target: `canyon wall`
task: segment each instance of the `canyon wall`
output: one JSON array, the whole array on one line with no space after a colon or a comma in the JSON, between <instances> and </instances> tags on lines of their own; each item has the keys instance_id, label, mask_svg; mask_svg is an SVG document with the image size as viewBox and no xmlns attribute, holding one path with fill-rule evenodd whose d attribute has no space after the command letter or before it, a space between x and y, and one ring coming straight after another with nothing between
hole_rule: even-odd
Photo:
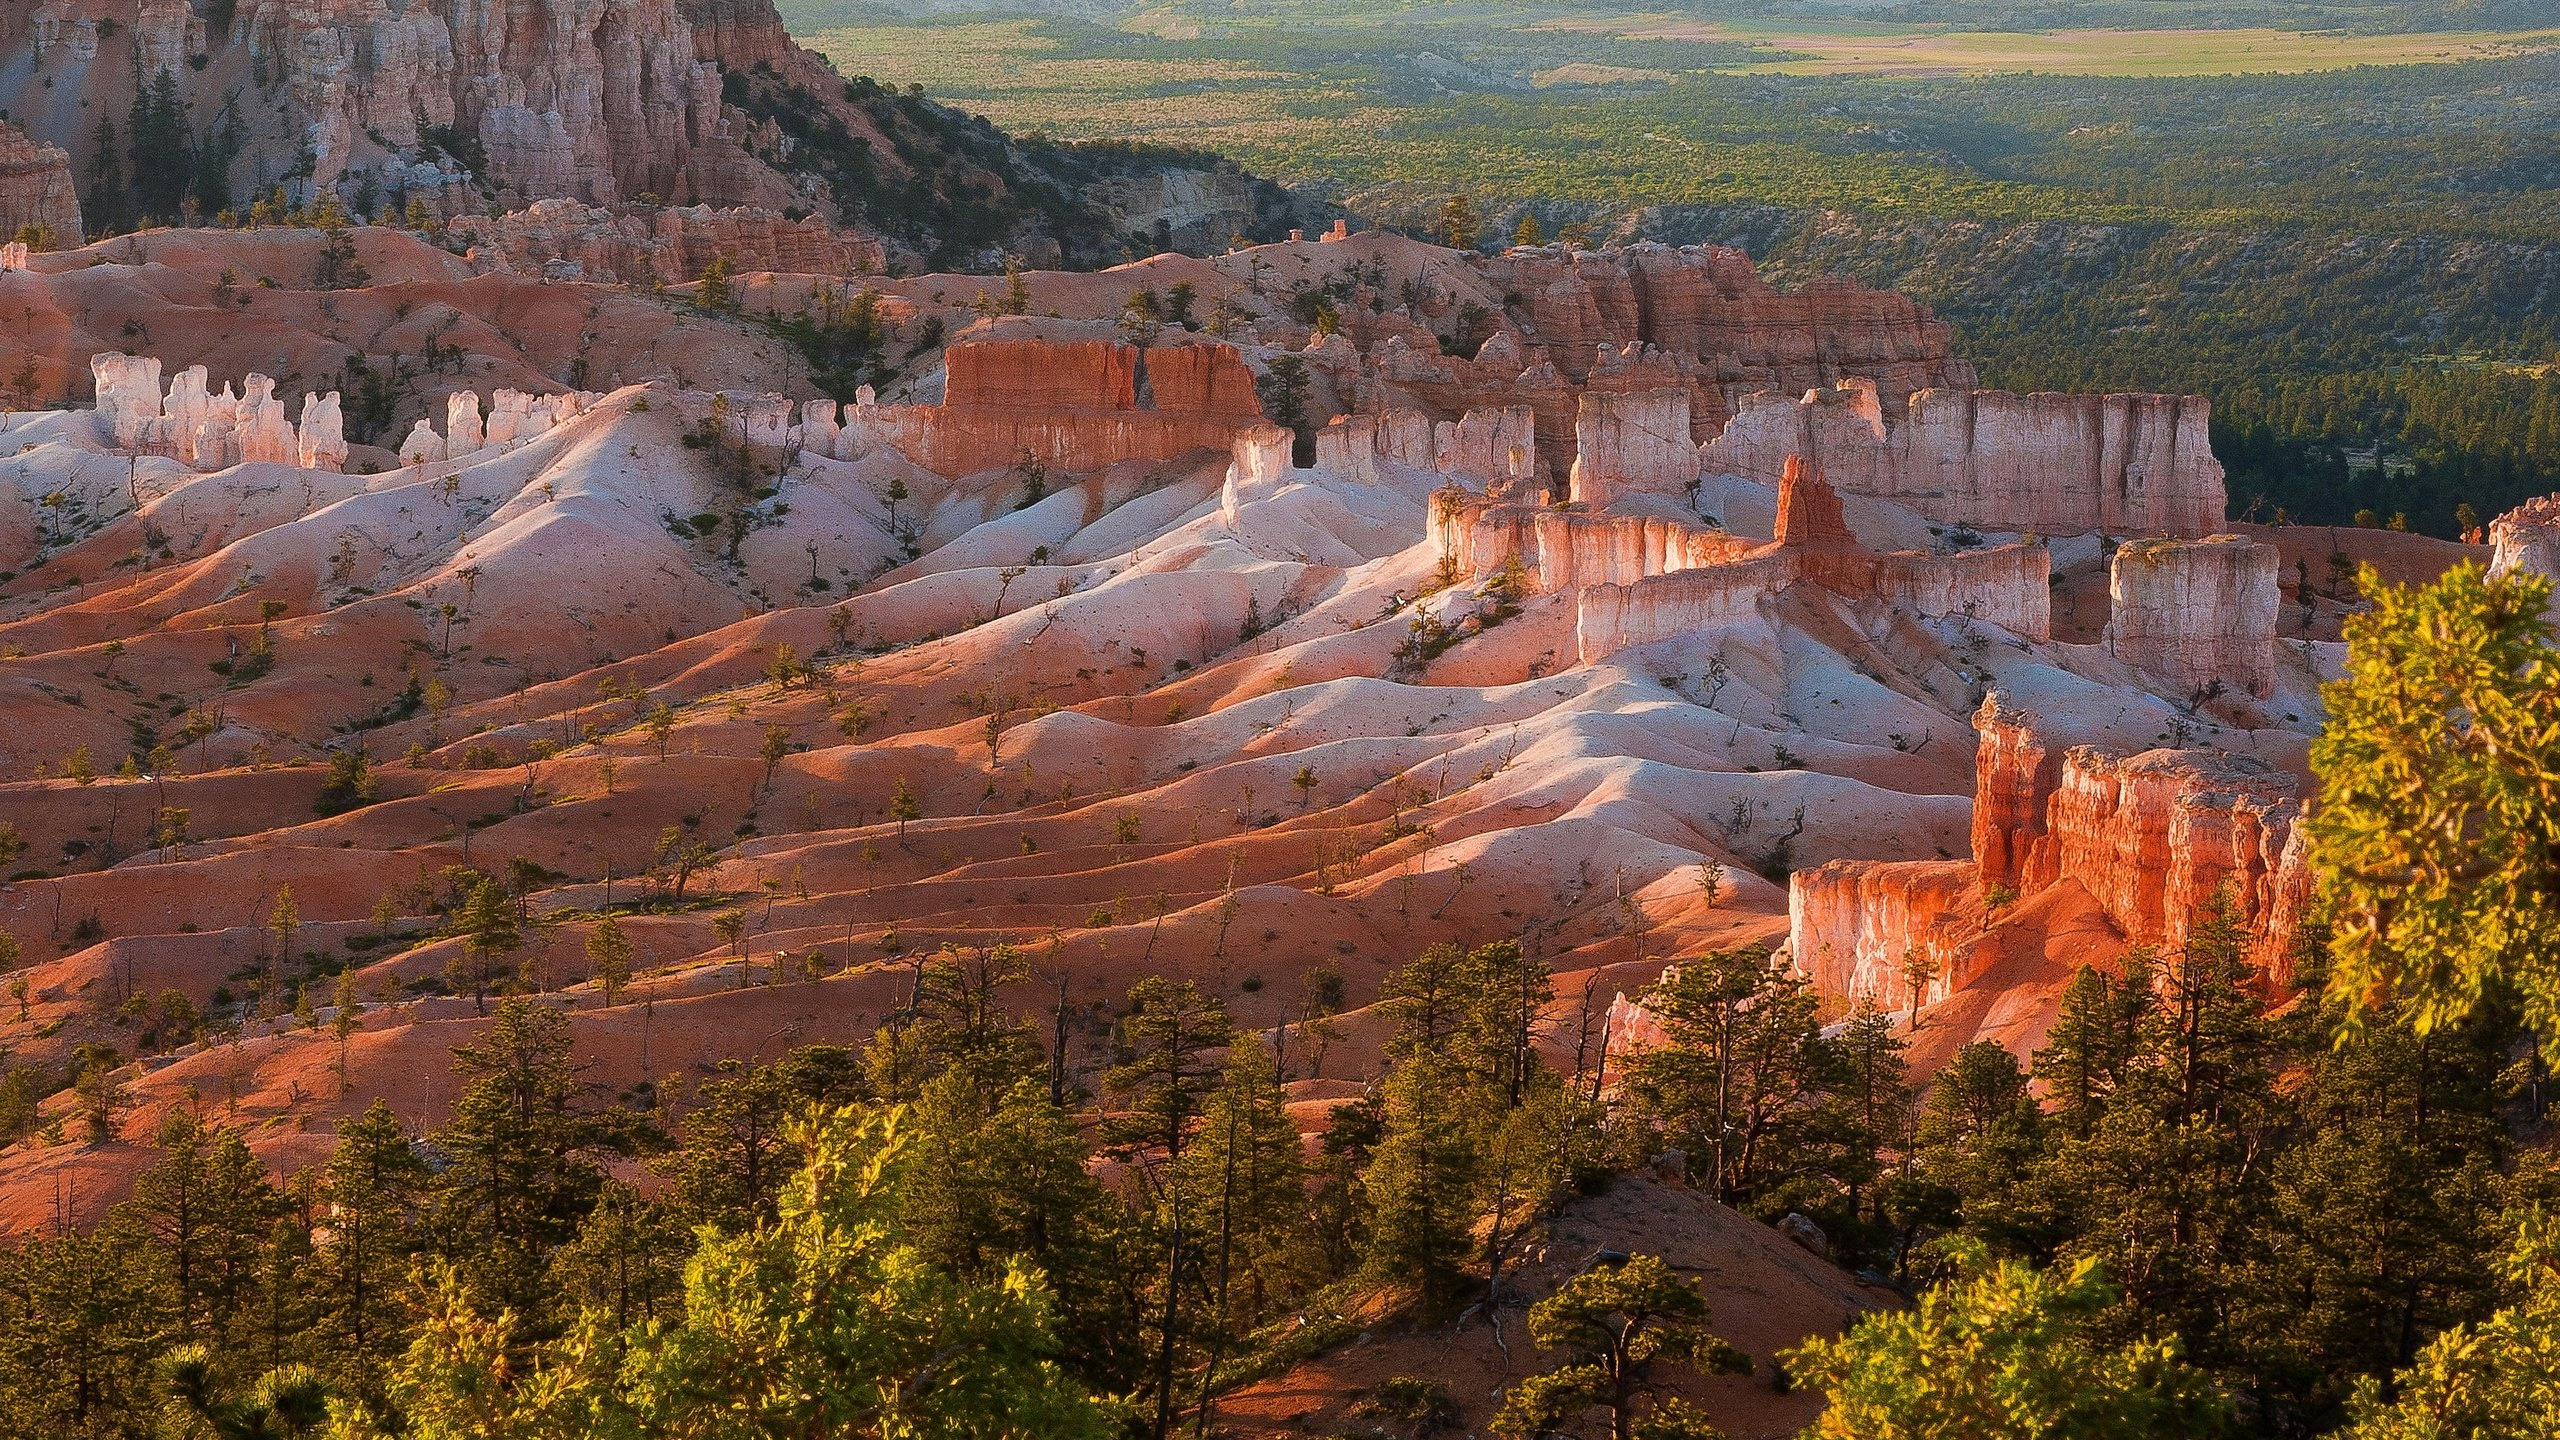
<instances>
[{"instance_id":1,"label":"canyon wall","mask_svg":"<svg viewBox=\"0 0 2560 1440\"><path fill-rule=\"evenodd\" d=\"M1504 496L1539 488L1544 468L1537 446L1537 412L1525 404L1464 411L1456 421L1439 421L1434 425L1432 467L1447 477L1469 481L1490 495Z\"/></svg>"},{"instance_id":2,"label":"canyon wall","mask_svg":"<svg viewBox=\"0 0 2560 1440\"><path fill-rule=\"evenodd\" d=\"M2191 919L2225 884L2240 920L2259 933L2277 911L2281 894L2302 879L2285 873L2285 860L2299 808L2291 778L2249 758L2198 750L2155 750L2127 756L2088 745L2069 750L2048 807L2046 829L2026 868L2031 888L2049 876L2077 881L2130 940L2174 950L2186 940Z\"/></svg>"},{"instance_id":3,"label":"canyon wall","mask_svg":"<svg viewBox=\"0 0 2560 1440\"><path fill-rule=\"evenodd\" d=\"M1451 487L1434 493L1427 522L1427 539L1451 566L1454 579L1469 579L1491 574L1516 559L1547 593L1566 593L1588 584L1630 584L1647 577L1724 564L1743 558L1761 546L1722 531L1660 518L1630 515L1595 515L1501 502Z\"/></svg>"},{"instance_id":4,"label":"canyon wall","mask_svg":"<svg viewBox=\"0 0 2560 1440\"><path fill-rule=\"evenodd\" d=\"M1542 354L1576 384L1586 384L1600 350L1647 346L1700 361L1692 386L1703 421L1719 425L1729 412L1728 397L1764 388L1795 392L1852 374L1869 376L1895 402L1918 389L1974 384L1970 366L1950 356L1948 327L1908 297L1828 279L1782 294L1760 277L1745 253L1731 247L1643 244L1594 250L1558 245L1513 250L1484 264L1487 275L1506 296L1515 295Z\"/></svg>"},{"instance_id":5,"label":"canyon wall","mask_svg":"<svg viewBox=\"0 0 2560 1440\"><path fill-rule=\"evenodd\" d=\"M0 119L0 242L13 242L23 233L48 238L52 245L68 246L78 244L84 234L68 153L56 145L40 144L6 119Z\"/></svg>"},{"instance_id":6,"label":"canyon wall","mask_svg":"<svg viewBox=\"0 0 2560 1440\"><path fill-rule=\"evenodd\" d=\"M1582 395L1667 389L1687 391L1691 442L1712 438L1748 395L1765 390L1792 394L1854 376L1869 378L1896 408L1916 390L1933 387L1969 389L1976 383L1972 366L1950 354L1947 327L1909 297L1822 281L1782 294L1762 280L1741 250L1711 246L1672 247L1649 242L1594 250L1559 245L1518 249L1474 262L1490 303L1499 298L1505 325L1472 356L1446 355L1428 334L1367 336L1358 372L1338 380L1360 410L1412 405L1447 419L1471 410L1526 404L1534 411L1541 457L1551 475L1566 475L1575 459L1572 441Z\"/></svg>"},{"instance_id":7,"label":"canyon wall","mask_svg":"<svg viewBox=\"0 0 2560 1440\"><path fill-rule=\"evenodd\" d=\"M1934 389L1912 395L1899 410L1873 383L1854 378L1789 401L1776 396L1753 396L1701 453L1702 471L1775 484L1786 456L1806 455L1844 492L1896 500L1941 523L2050 534L2102 533L2199 537L2221 528L2226 500L2222 468L2210 453L2208 404L2201 397L2136 394L2077 395Z\"/></svg>"},{"instance_id":8,"label":"canyon wall","mask_svg":"<svg viewBox=\"0 0 2560 1440\"><path fill-rule=\"evenodd\" d=\"M1790 878L1790 950L1796 964L1831 994L1907 998L1905 953L1924 956L1950 990L1968 983L1997 949L1980 943L1984 911L1975 902L1995 890L2029 896L2066 881L2081 887L2129 942L2173 952L2187 942L2193 916L2223 893L2248 933L2249 963L2274 988L2292 984L2291 944L2313 898L2308 849L2292 778L2256 760L2215 751L2159 749L2129 756L2094 746L2061 747L2048 738L2037 715L2005 706L1995 692L1974 718L1978 736L1972 862L1835 861Z\"/></svg>"},{"instance_id":9,"label":"canyon wall","mask_svg":"<svg viewBox=\"0 0 2560 1440\"><path fill-rule=\"evenodd\" d=\"M2110 616L2104 638L2109 651L2156 681L2174 698L2195 698L2225 684L2264 700L2275 692L2276 632L2280 603L2278 547L2226 534L2195 541L2148 539L2128 542L2117 549L2110 563Z\"/></svg>"},{"instance_id":10,"label":"canyon wall","mask_svg":"<svg viewBox=\"0 0 2560 1440\"><path fill-rule=\"evenodd\" d=\"M1316 466L1368 484L1383 481L1377 462L1385 460L1422 472L1435 468L1434 426L1426 414L1409 408L1336 416L1316 436Z\"/></svg>"}]
</instances>

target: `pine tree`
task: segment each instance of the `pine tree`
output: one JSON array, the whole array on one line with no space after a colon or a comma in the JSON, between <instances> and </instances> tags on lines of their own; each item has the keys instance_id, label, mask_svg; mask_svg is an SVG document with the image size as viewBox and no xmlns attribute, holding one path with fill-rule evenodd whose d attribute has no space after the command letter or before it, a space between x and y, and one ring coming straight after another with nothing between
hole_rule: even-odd
<instances>
[{"instance_id":1,"label":"pine tree","mask_svg":"<svg viewBox=\"0 0 2560 1440\"><path fill-rule=\"evenodd\" d=\"M604 1005L609 1009L616 1004L620 991L630 982L633 947L617 920L611 914L600 918L590 930L584 942L584 952L589 963L592 979L601 991Z\"/></svg>"},{"instance_id":2,"label":"pine tree","mask_svg":"<svg viewBox=\"0 0 2560 1440\"><path fill-rule=\"evenodd\" d=\"M1145 1370L1133 1276L1144 1273L1150 1261L1135 1250L1139 1233L1088 1170L1088 1147L1074 1117L1031 1078L1020 1079L988 1110L978 1085L968 1074L951 1069L926 1082L910 1114L916 1166L901 1195L900 1224L921 1255L965 1278L983 1280L999 1275L1010 1258L1036 1265L1059 1300L1063 1359L1097 1389L1125 1391Z\"/></svg>"},{"instance_id":3,"label":"pine tree","mask_svg":"<svg viewBox=\"0 0 2560 1440\"><path fill-rule=\"evenodd\" d=\"M407 1318L401 1302L427 1168L385 1102L377 1097L361 1114L340 1122L338 1142L322 1172L321 1193L328 1206L327 1238L315 1258L320 1319L334 1352L371 1381L370 1369Z\"/></svg>"},{"instance_id":4,"label":"pine tree","mask_svg":"<svg viewBox=\"0 0 2560 1440\"><path fill-rule=\"evenodd\" d=\"M2071 1135L2084 1138L2103 1115L2110 1097L2128 1081L2151 1015L2156 965L2148 948L2137 948L2123 956L2115 975L2094 966L2082 966L2067 985L2046 1046L2035 1053L2034 1073L2054 1102L2054 1120Z\"/></svg>"},{"instance_id":5,"label":"pine tree","mask_svg":"<svg viewBox=\"0 0 2560 1440\"><path fill-rule=\"evenodd\" d=\"M475 883L463 908L452 921L449 929L463 941L458 959L462 973L455 978L471 991L476 1013L485 1013L485 998L495 975L499 958L516 950L523 944L516 911L499 882L484 877Z\"/></svg>"},{"instance_id":6,"label":"pine tree","mask_svg":"<svg viewBox=\"0 0 2560 1440\"><path fill-rule=\"evenodd\" d=\"M597 1192L602 1176L589 1155L604 1139L577 1103L578 1088L569 1064L569 1026L566 1014L521 997L504 999L478 1037L454 1051L453 1067L464 1083L448 1123L432 1135L432 1145L446 1160L433 1191L435 1241L474 1294L492 1298L528 1318L545 1314L544 1262L550 1251L568 1239Z\"/></svg>"},{"instance_id":7,"label":"pine tree","mask_svg":"<svg viewBox=\"0 0 2560 1440\"><path fill-rule=\"evenodd\" d=\"M184 106L173 74L164 67L146 84L137 89L128 120L133 202L142 217L164 223L177 222L194 173Z\"/></svg>"},{"instance_id":8,"label":"pine tree","mask_svg":"<svg viewBox=\"0 0 2560 1440\"><path fill-rule=\"evenodd\" d=\"M1567 1353L1573 1360L1512 1386L1492 1426L1495 1434L1529 1440L1552 1434L1595 1407L1607 1410L1611 1440L1711 1440L1720 1433L1686 1401L1657 1394L1674 1365L1709 1374L1750 1374L1753 1365L1747 1356L1708 1330L1709 1310L1694 1281L1681 1278L1658 1256L1636 1255L1619 1264L1591 1270L1575 1277L1529 1310L1529 1330L1540 1350Z\"/></svg>"},{"instance_id":9,"label":"pine tree","mask_svg":"<svg viewBox=\"0 0 2560 1440\"><path fill-rule=\"evenodd\" d=\"M1399 1063L1383 1084L1383 1126L1361 1184L1367 1201L1367 1237L1362 1260L1373 1278L1383 1283L1410 1284L1425 1315L1443 1315L1453 1310L1466 1289L1465 1263L1473 1252L1472 1231L1482 1212L1478 1204L1484 1151L1478 1117L1462 1101L1463 1074L1447 1057L1422 1051Z\"/></svg>"},{"instance_id":10,"label":"pine tree","mask_svg":"<svg viewBox=\"0 0 2560 1440\"><path fill-rule=\"evenodd\" d=\"M1122 1058L1105 1074L1104 1091L1116 1104L1102 1126L1106 1141L1141 1166L1159 1200L1164 1258L1152 1307L1154 1361L1149 1386L1153 1393L1153 1434L1160 1440L1170 1432L1175 1401L1175 1357L1186 1332L1180 1297L1195 1284L1199 1239L1181 1187L1170 1183L1215 1082L1216 1071L1207 1054L1229 1044L1236 1034L1222 1004L1190 983L1149 975L1130 988L1128 1013L1121 1021L1118 1048Z\"/></svg>"},{"instance_id":11,"label":"pine tree","mask_svg":"<svg viewBox=\"0 0 2560 1440\"><path fill-rule=\"evenodd\" d=\"M1803 977L1772 965L1761 951L1726 951L1684 961L1645 992L1644 1004L1663 1023L1664 1043L1633 1058L1628 1065L1628 1096L1635 1120L1663 1142L1686 1150L1690 1169L1718 1200L1750 1209L1775 1200L1781 1186L1818 1169L1824 1159L1820 1102L1833 1077L1835 1058L1821 1036L1815 995Z\"/></svg>"}]
</instances>

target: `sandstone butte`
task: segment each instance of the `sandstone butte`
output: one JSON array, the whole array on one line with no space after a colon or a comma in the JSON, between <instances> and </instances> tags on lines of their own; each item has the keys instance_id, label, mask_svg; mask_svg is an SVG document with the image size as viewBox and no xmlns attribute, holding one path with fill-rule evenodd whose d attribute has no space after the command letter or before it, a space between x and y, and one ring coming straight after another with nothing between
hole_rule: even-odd
<instances>
[{"instance_id":1,"label":"sandstone butte","mask_svg":"<svg viewBox=\"0 0 2560 1440\"><path fill-rule=\"evenodd\" d=\"M2032 1048L2075 966L2179 941L2192 908L2226 887L2250 924L2271 995L2309 887L2294 826L2342 609L2293 578L2337 549L2416 579L2481 551L2400 534L2232 527L2196 398L1982 393L1924 308L1843 284L1774 291L1732 250L1643 246L1466 256L1375 233L1022 278L1028 315L986 315L987 276L861 277L858 245L745 220L761 250L729 282L745 311L822 315L861 296L893 333L853 393L824 394L798 353L719 311L591 278L640 263L691 268L723 212L639 224L553 207L492 222L476 260L401 229L354 230L367 285L318 291L312 231L151 231L0 268L0 374L33 374L0 432L0 809L27 844L0 896L28 989L16 1056L57 1067L81 1043L131 1044L117 1007L176 990L238 1032L135 1059L122 1140L0 1151L0 1226L95 1215L131 1182L159 1113L191 1091L247 1126L260 1156L286 1170L325 1154L333 1122L379 1096L422 1125L453 1099L444 1055L478 1023L433 915L446 866L539 865L521 977L569 1009L585 1075L609 1088L764 1042L858 1041L905 993L907 956L946 944L1029 943L1094 1018L1069 1039L1077 1074L1100 1065L1108 1010L1142 972L1198 979L1252 1026L1286 1025L1311 969L1339 966L1354 1009L1322 1073L1290 1082L1310 1125L1376 1064L1378 981L1423 944L1526 934L1559 971L1553 1042L1643 1043L1635 992L1668 962L1708 946L1778 946L1834 1003L1926 1008L1919 1064L1977 1037ZM344 956L361 999L339 1086L329 1030L243 1010L231 976L258 963L277 894L291 887L304 950ZM669 830L714 854L687 885L744 898L743 956L698 908L631 915L645 1004L604 1005L581 949L592 911L674 883L656 861ZM1759 1256L1771 1288L1737 1318L1782 1344L1868 1302L1751 1248L1729 1217L1660 1187L1628 1192L1672 1243ZM2550 568L2557 500L2494 525L2498 564ZM371 756L370 803L321 804L328 758ZM1801 1419L1767 1390L1716 1392L1727 1425ZM1344 295L1338 334L1292 321L1287 297L1313 284ZM1230 1413L1279 1434L1291 1401L1256 1388ZM565 256L561 225L624 237ZM1166 324L1120 323L1151 290Z\"/></svg>"}]
</instances>

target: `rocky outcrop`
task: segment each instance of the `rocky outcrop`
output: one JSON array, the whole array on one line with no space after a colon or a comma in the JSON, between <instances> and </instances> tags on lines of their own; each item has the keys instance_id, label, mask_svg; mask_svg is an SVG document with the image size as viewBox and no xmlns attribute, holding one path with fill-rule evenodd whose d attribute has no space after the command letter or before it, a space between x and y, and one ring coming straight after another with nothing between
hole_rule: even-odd
<instances>
[{"instance_id":1,"label":"rocky outcrop","mask_svg":"<svg viewBox=\"0 0 2560 1440\"><path fill-rule=\"evenodd\" d=\"M1491 495L1504 496L1537 486L1543 467L1537 448L1536 412L1523 404L1490 409L1467 410L1455 421L1439 421L1434 428L1434 467L1442 474L1469 483Z\"/></svg>"},{"instance_id":2,"label":"rocky outcrop","mask_svg":"<svg viewBox=\"0 0 2560 1440\"><path fill-rule=\"evenodd\" d=\"M1628 494L1684 496L1699 478L1699 452L1690 435L1690 392L1677 387L1634 391L1588 391L1582 396L1575 428L1576 452L1570 475L1572 501L1597 510Z\"/></svg>"},{"instance_id":3,"label":"rocky outcrop","mask_svg":"<svg viewBox=\"0 0 2560 1440\"><path fill-rule=\"evenodd\" d=\"M120 451L165 456L206 472L255 461L342 472L350 455L339 393L304 394L298 422L290 418L269 377L252 372L236 396L227 381L219 393L209 392L206 367L192 365L172 378L164 395L160 387L162 364L157 358L109 352L92 357L97 421L103 440ZM538 435L584 411L597 397L576 391L539 396L502 388L496 392L484 427L477 395L459 391L448 398L446 432L440 437L426 419L418 420L397 451L403 465L465 459L484 448Z\"/></svg>"},{"instance_id":4,"label":"rocky outcrop","mask_svg":"<svg viewBox=\"0 0 2560 1440\"><path fill-rule=\"evenodd\" d=\"M1790 877L1790 950L1797 964L1831 994L1908 998L1906 956L1917 956L1938 978L1928 999L1968 983L1994 955L1971 908L1976 897L2031 895L2066 881L2082 889L2129 942L2172 951L2186 943L2193 918L2221 894L2248 930L2251 965L2276 988L2293 983L2292 944L2313 898L2307 842L2291 777L2257 760L2216 751L2159 749L2128 756L2091 745L2061 749L2032 712L2007 707L1994 692L1974 717L1978 733L1972 862L1836 861Z\"/></svg>"},{"instance_id":5,"label":"rocky outcrop","mask_svg":"<svg viewBox=\"0 0 2560 1440\"><path fill-rule=\"evenodd\" d=\"M1941 555L1871 552L1858 544L1845 525L1838 495L1796 458L1780 478L1778 538L1732 560L1678 573L1656 572L1636 581L1588 585L1578 599L1578 653L1587 664L1621 649L1750 615L1762 599L1798 582L1816 585L1852 602L1879 602L1925 618L1995 625L2039 643L2050 637L2050 556L2041 545L2013 545ZM1488 552L1503 541L1469 536L1464 544Z\"/></svg>"},{"instance_id":6,"label":"rocky outcrop","mask_svg":"<svg viewBox=\"0 0 2560 1440\"><path fill-rule=\"evenodd\" d=\"M2028 889L2065 877L2081 885L2131 941L2174 949L2184 943L2191 919L2225 887L2240 919L2258 929L2272 916L2289 881L2281 872L2299 809L2290 777L2250 758L2197 750L2155 750L2128 756L2084 745L2068 752L2047 815L2047 833L2032 850L2025 873Z\"/></svg>"},{"instance_id":7,"label":"rocky outcrop","mask_svg":"<svg viewBox=\"0 0 2560 1440\"><path fill-rule=\"evenodd\" d=\"M1434 466L1433 425L1426 415L1410 409L1337 416L1316 436L1316 467L1367 483L1380 483L1384 478L1377 465L1382 459L1418 471L1430 471Z\"/></svg>"},{"instance_id":8,"label":"rocky outcrop","mask_svg":"<svg viewBox=\"0 0 2560 1440\"><path fill-rule=\"evenodd\" d=\"M1983 881L2030 894L2067 878L2083 887L2131 941L2172 946L2183 942L2189 919L2227 882L2235 908L2257 935L2261 961L2272 963L2285 952L2306 905L2310 884L2305 838L2296 834L2300 810L2292 777L2253 758L2208 750L2156 749L2129 756L2094 746L2075 746L2059 756L2034 713L2005 707L1994 693L1975 717L1978 738L1974 846Z\"/></svg>"},{"instance_id":9,"label":"rocky outcrop","mask_svg":"<svg viewBox=\"0 0 2560 1440\"><path fill-rule=\"evenodd\" d=\"M1752 396L1702 452L1702 471L1773 484L1790 455L1810 458L1845 493L1892 499L1942 523L2049 534L2103 533L2199 537L2220 528L2226 501L2222 468L2209 449L2209 404L2200 397L2138 394L2076 395L1936 389L1916 393L1899 407L1871 381L1855 378L1787 400L1776 395Z\"/></svg>"},{"instance_id":10,"label":"rocky outcrop","mask_svg":"<svg viewBox=\"0 0 2560 1440\"><path fill-rule=\"evenodd\" d=\"M5 119L0 119L0 242L16 242L22 234L49 246L78 244L84 234L68 153L57 146L39 143Z\"/></svg>"},{"instance_id":11,"label":"rocky outcrop","mask_svg":"<svg viewBox=\"0 0 2560 1440\"><path fill-rule=\"evenodd\" d=\"M1426 537L1448 566L1453 580L1487 576L1515 562L1549 593L1569 593L1586 585L1633 584L1645 578L1731 563L1761 547L1752 542L1706 526L1637 515L1595 515L1500 502L1452 486L1433 494Z\"/></svg>"},{"instance_id":12,"label":"rocky outcrop","mask_svg":"<svg viewBox=\"0 0 2560 1440\"><path fill-rule=\"evenodd\" d=\"M1025 457L1052 470L1084 474L1127 459L1167 460L1200 448L1227 449L1239 429L1263 420L1249 373L1234 348L1214 342L1149 349L1099 340L1055 341L1035 338L978 340L954 345L947 351L943 405L857 406L837 443L846 459L873 445L887 445L938 475L953 477L1019 465Z\"/></svg>"},{"instance_id":13,"label":"rocky outcrop","mask_svg":"<svg viewBox=\"0 0 2560 1440\"><path fill-rule=\"evenodd\" d=\"M945 354L946 376L943 405L954 409L1031 408L1047 410L1136 410L1139 348L1107 340L978 340L954 345Z\"/></svg>"},{"instance_id":14,"label":"rocky outcrop","mask_svg":"<svg viewBox=\"0 0 2560 1440\"><path fill-rule=\"evenodd\" d=\"M1967 919L1965 901L1973 897L1977 883L1975 867L1966 861L1889 862L1837 860L1791 875L1789 890L1789 952L1796 966L1824 993L1851 999L1872 998L1883 1008L1897 1009L1936 1002L1975 979L1983 949L1971 943L1978 928Z\"/></svg>"},{"instance_id":15,"label":"rocky outcrop","mask_svg":"<svg viewBox=\"0 0 2560 1440\"><path fill-rule=\"evenodd\" d=\"M695 280L714 259L726 258L734 270L845 276L880 274L889 260L879 240L830 227L812 218L794 220L769 209L680 206L618 212L568 199L547 199L497 217L476 218L455 227L471 236L470 258L479 269L643 286Z\"/></svg>"},{"instance_id":16,"label":"rocky outcrop","mask_svg":"<svg viewBox=\"0 0 2560 1440\"><path fill-rule=\"evenodd\" d=\"M1910 298L1838 281L1818 281L1792 293L1780 293L1760 277L1742 250L1715 246L1673 247L1651 243L1591 250L1560 245L1512 250L1483 267L1502 293L1514 295L1541 352L1574 383L1584 383L1604 346L1621 354L1646 346L1698 362L1692 374L1702 420L1719 424L1728 412L1727 398L1760 388L1795 393L1851 374L1868 376L1895 402L1920 388L1973 385L1972 368L1950 355L1948 328Z\"/></svg>"},{"instance_id":17,"label":"rocky outcrop","mask_svg":"<svg viewBox=\"0 0 2560 1440\"><path fill-rule=\"evenodd\" d=\"M2280 563L2277 548L2229 534L2196 541L2150 539L2128 542L2117 549L2110 563L2110 615L2104 641L2111 653L2159 683L2174 698L2189 699L2229 687L2262 699L2274 694Z\"/></svg>"},{"instance_id":18,"label":"rocky outcrop","mask_svg":"<svg viewBox=\"0 0 2560 1440\"><path fill-rule=\"evenodd\" d=\"M2560 493L2529 500L2495 519L2487 529L2492 552L2488 573L2495 578L2524 570L2560 581ZM2548 613L2560 623L2560 588L2556 588Z\"/></svg>"},{"instance_id":19,"label":"rocky outcrop","mask_svg":"<svg viewBox=\"0 0 2560 1440\"><path fill-rule=\"evenodd\" d=\"M1974 856L1985 886L1996 884L2016 889L2024 882L2029 862L2045 832L2047 805L2059 784L2063 754L2041 734L2041 721L2031 712L2004 708L1996 691L1987 696L1972 720L1977 733L1975 797L1971 836Z\"/></svg>"}]
</instances>

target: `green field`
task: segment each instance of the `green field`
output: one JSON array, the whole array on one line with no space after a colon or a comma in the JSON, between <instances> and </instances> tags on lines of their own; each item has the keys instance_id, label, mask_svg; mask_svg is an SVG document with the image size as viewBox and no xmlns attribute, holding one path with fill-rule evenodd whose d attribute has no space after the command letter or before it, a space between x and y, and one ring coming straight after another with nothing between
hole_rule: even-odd
<instances>
[{"instance_id":1,"label":"green field","mask_svg":"<svg viewBox=\"0 0 2560 1440\"><path fill-rule=\"evenodd\" d=\"M1633 40L1731 42L1775 52L1767 57L1715 68L1734 73L1929 75L2038 74L2143 77L2300 73L2355 67L2457 62L2540 51L2560 44L2560 29L2520 32L2428 32L2409 34L2304 33L2267 27L1989 31L1936 26L1705 21L1678 16L1572 18L1545 22L1540 28L1597 33Z\"/></svg>"}]
</instances>

